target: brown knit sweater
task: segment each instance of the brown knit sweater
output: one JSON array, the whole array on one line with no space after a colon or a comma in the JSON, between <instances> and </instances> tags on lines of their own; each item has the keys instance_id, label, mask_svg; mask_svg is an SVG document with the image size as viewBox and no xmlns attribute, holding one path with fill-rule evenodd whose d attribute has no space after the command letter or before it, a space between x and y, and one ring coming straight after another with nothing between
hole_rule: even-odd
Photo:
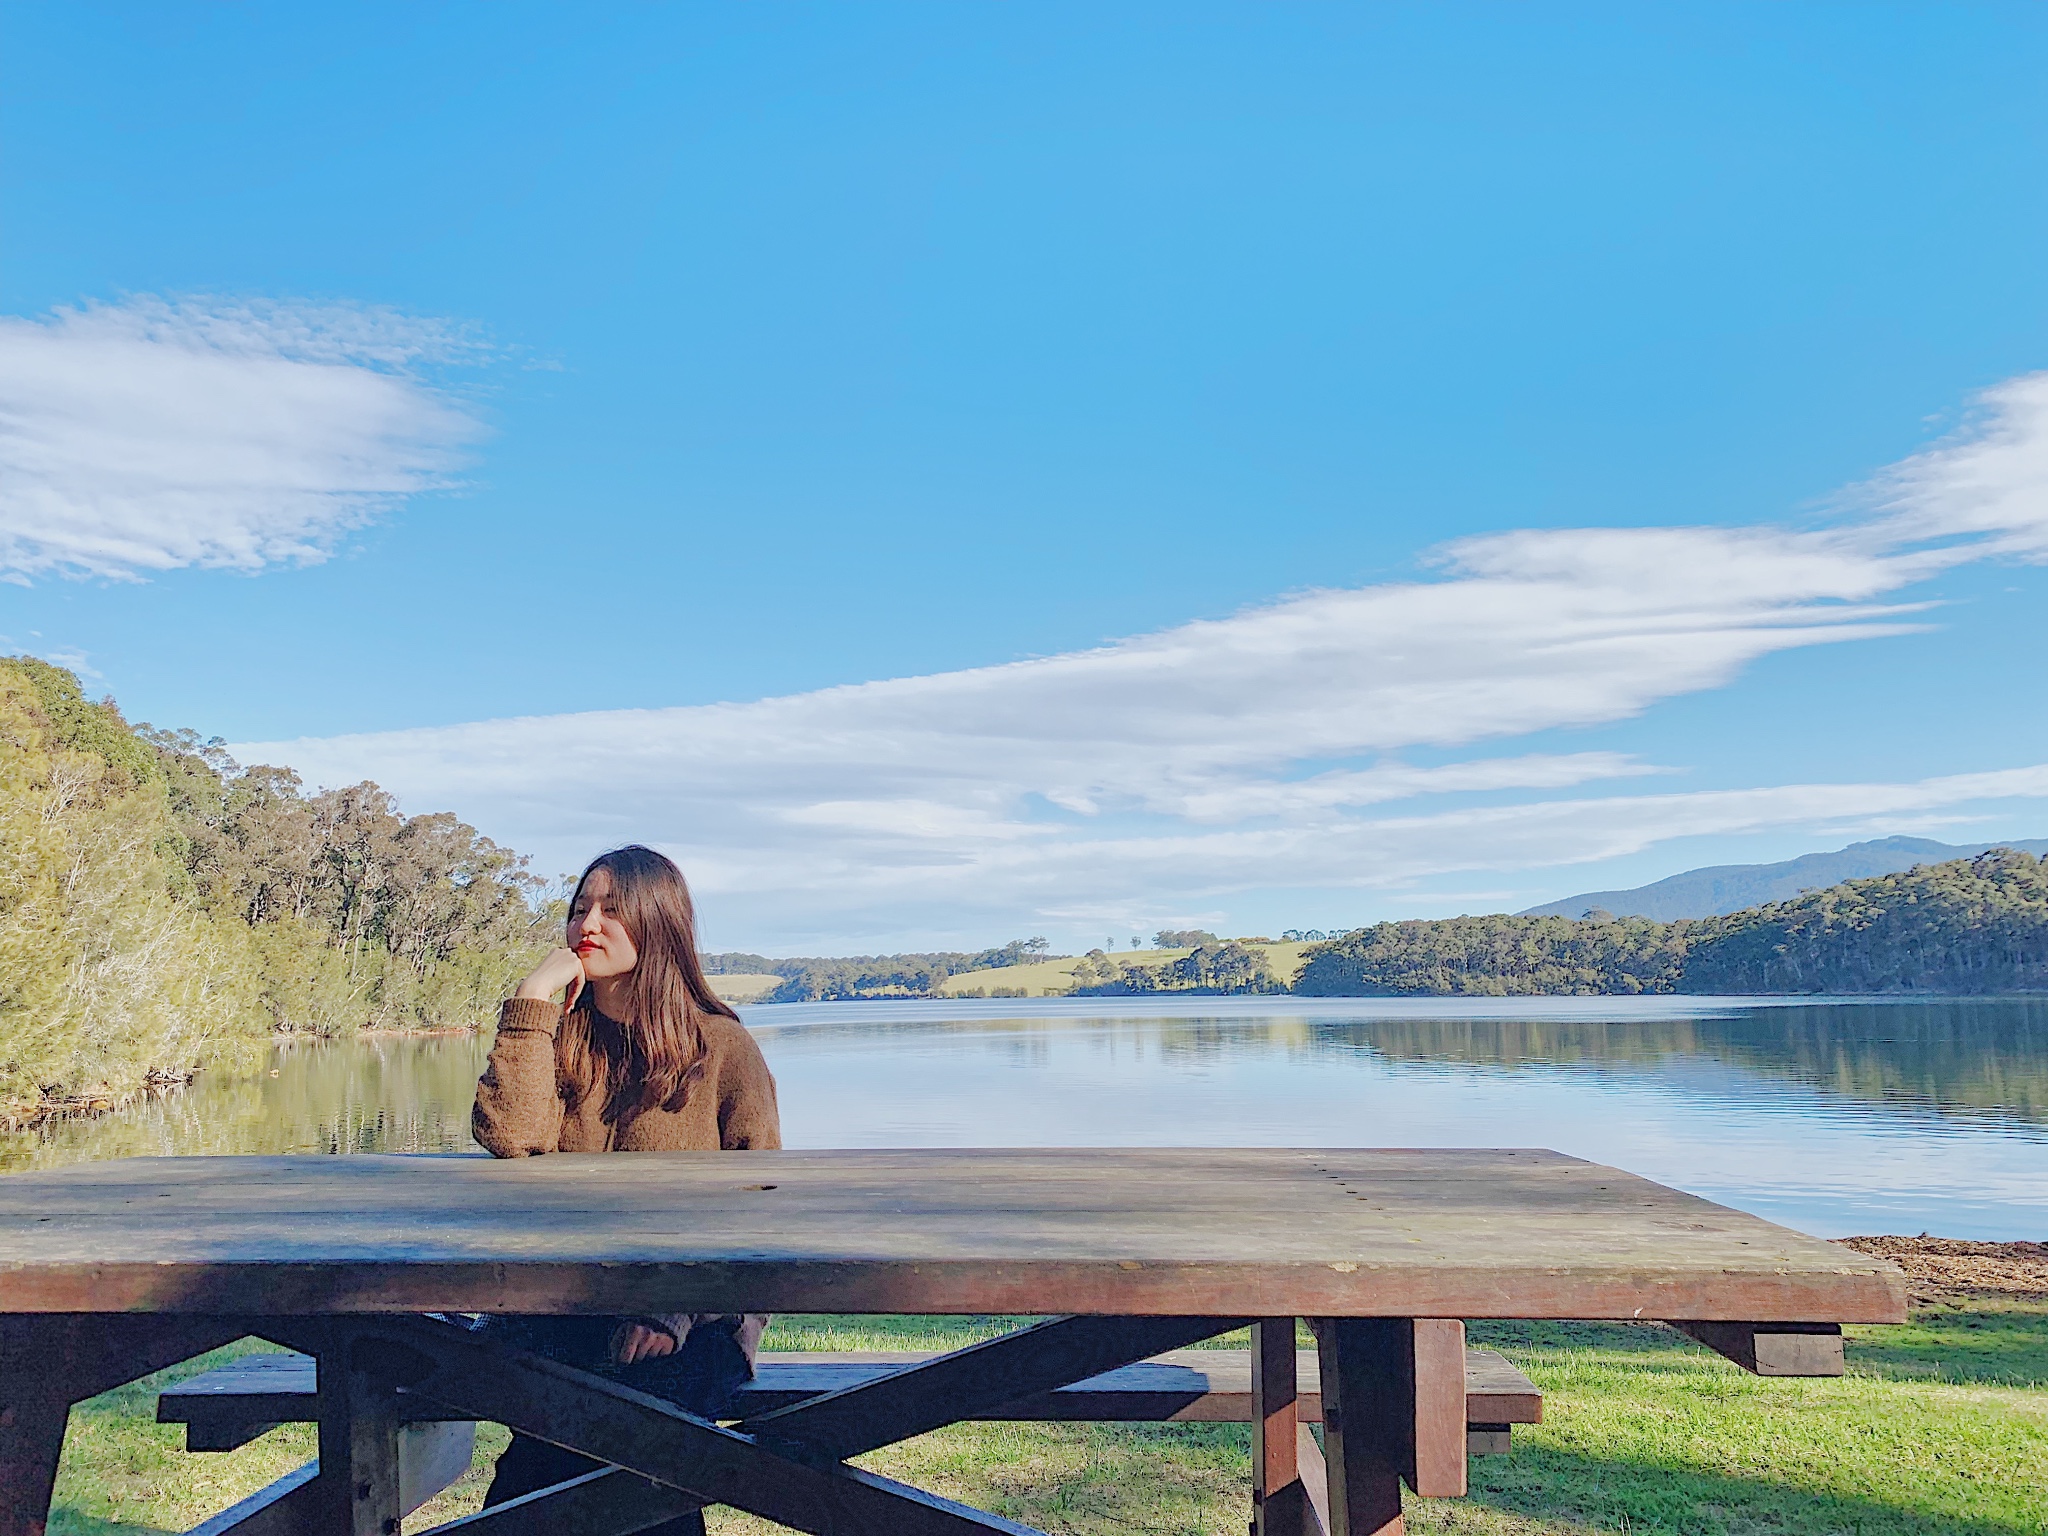
<instances>
[{"instance_id":1,"label":"brown knit sweater","mask_svg":"<svg viewBox=\"0 0 2048 1536\"><path fill-rule=\"evenodd\" d=\"M702 1020L707 1059L678 1110L656 1108L609 1121L600 1094L573 1095L557 1074L556 1039L563 1011L553 1001L513 998L502 1004L496 1038L477 1091L471 1127L478 1142L497 1157L525 1156L557 1151L773 1150L781 1146L774 1080L759 1050L742 1025L714 1014Z\"/></svg>"},{"instance_id":2,"label":"brown knit sweater","mask_svg":"<svg viewBox=\"0 0 2048 1536\"><path fill-rule=\"evenodd\" d=\"M554 1001L514 998L502 1004L496 1037L476 1094L471 1126L476 1140L495 1156L506 1158L557 1152L613 1152L688 1150L774 1150L781 1146L775 1082L756 1044L742 1025L717 1015L701 1021L707 1059L676 1110L653 1108L607 1120L601 1093L580 1094L560 1080L555 1046L563 1011ZM650 1318L681 1341L693 1327L732 1327L751 1363L766 1317L677 1313Z\"/></svg>"}]
</instances>

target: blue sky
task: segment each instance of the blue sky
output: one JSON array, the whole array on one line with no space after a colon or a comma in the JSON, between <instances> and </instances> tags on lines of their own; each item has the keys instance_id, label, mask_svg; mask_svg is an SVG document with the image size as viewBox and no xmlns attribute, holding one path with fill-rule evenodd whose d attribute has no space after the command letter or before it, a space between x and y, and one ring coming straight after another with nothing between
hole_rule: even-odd
<instances>
[{"instance_id":1,"label":"blue sky","mask_svg":"<svg viewBox=\"0 0 2048 1536\"><path fill-rule=\"evenodd\" d=\"M2048 364L2048 14L2035 7L354 7L0 6L0 564L0 640L78 663L134 717L219 734L330 783L365 773L566 869L607 840L644 836L685 857L717 943L801 950L1095 935L1192 921L1247 932L1501 907L1898 830L1962 839L2048 834L2048 721L2039 674L2048 412L2025 381ZM1438 552L1492 537L1461 573Z\"/></svg>"}]
</instances>

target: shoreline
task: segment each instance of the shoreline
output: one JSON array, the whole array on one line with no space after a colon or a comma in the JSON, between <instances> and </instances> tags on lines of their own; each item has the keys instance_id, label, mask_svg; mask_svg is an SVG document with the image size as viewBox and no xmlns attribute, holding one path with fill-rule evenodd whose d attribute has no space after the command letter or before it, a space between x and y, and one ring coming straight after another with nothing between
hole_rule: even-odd
<instances>
[{"instance_id":1,"label":"shoreline","mask_svg":"<svg viewBox=\"0 0 2048 1536\"><path fill-rule=\"evenodd\" d=\"M143 1101L169 1097L190 1087L202 1074L210 1070L234 1070L214 1063L178 1074L160 1071L151 1072L138 1087L122 1091L102 1090L39 1099L0 1102L0 1134L29 1134L53 1123L92 1119L121 1111ZM412 1039L479 1035L486 1026L476 1024L411 1029L384 1027L362 1029L350 1035L322 1035L294 1032L276 1032L266 1040L250 1042L257 1049L279 1050L304 1045L326 1045L361 1039ZM252 1069L239 1075L256 1076L261 1069Z\"/></svg>"},{"instance_id":2,"label":"shoreline","mask_svg":"<svg viewBox=\"0 0 2048 1536\"><path fill-rule=\"evenodd\" d=\"M2048 1242L1988 1242L1943 1238L1924 1233L1917 1236L1885 1235L1855 1236L1834 1240L1861 1253L1896 1263L1907 1275L1910 1304L1921 1307L1990 1299L2048 1304Z\"/></svg>"},{"instance_id":3,"label":"shoreline","mask_svg":"<svg viewBox=\"0 0 2048 1536\"><path fill-rule=\"evenodd\" d=\"M486 1026L480 1023L469 1025L438 1026L412 1029L392 1027L364 1028L347 1037L339 1036L315 1037L329 1043L343 1039L382 1038L431 1038L481 1034Z\"/></svg>"},{"instance_id":4,"label":"shoreline","mask_svg":"<svg viewBox=\"0 0 2048 1536\"><path fill-rule=\"evenodd\" d=\"M141 1101L167 1097L190 1086L199 1074L199 1068L180 1076L167 1073L151 1073L139 1087L121 1092L106 1091L83 1093L30 1101L11 1101L0 1106L0 1133L29 1133L53 1122L89 1119L119 1111Z\"/></svg>"}]
</instances>

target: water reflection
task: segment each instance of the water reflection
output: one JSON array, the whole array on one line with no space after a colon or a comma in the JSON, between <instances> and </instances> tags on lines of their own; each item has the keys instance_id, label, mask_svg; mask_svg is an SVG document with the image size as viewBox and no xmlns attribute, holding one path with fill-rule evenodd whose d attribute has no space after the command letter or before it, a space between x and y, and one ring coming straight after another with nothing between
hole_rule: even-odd
<instances>
[{"instance_id":1,"label":"water reflection","mask_svg":"<svg viewBox=\"0 0 2048 1536\"><path fill-rule=\"evenodd\" d=\"M1825 1235L1898 1230L1984 1238L2040 1237L2048 1222L2048 1001L1818 1004L1682 999L1346 1000L1208 1000L1199 1016L1148 1002L831 1005L753 1010L750 1017L777 1072L792 1145L1541 1145L1602 1161Z\"/></svg>"},{"instance_id":2,"label":"water reflection","mask_svg":"<svg viewBox=\"0 0 2048 1536\"><path fill-rule=\"evenodd\" d=\"M419 1037L372 1037L340 1045L296 1041L278 1048L268 1068L249 1078L204 1075L190 1088L113 1115L55 1124L33 1134L0 1140L0 1168L16 1169L101 1158L238 1153L447 1152L478 1150L469 1135L470 1108L489 1037L461 1034Z\"/></svg>"},{"instance_id":3,"label":"water reflection","mask_svg":"<svg viewBox=\"0 0 2048 1536\"><path fill-rule=\"evenodd\" d=\"M1767 1003L1665 999L1450 1000L1203 999L1199 1015L1160 1000L795 1005L746 1010L778 1080L791 1145L1543 1145L1610 1163L1818 1232L1929 1230L1963 1238L2048 1235L2048 999L1913 1002ZM0 1146L0 1166L19 1168L84 1158L198 1152L474 1151L466 1122L487 1038L435 1037L285 1049L267 1076L202 1082L184 1094L99 1120L60 1126Z\"/></svg>"},{"instance_id":4,"label":"water reflection","mask_svg":"<svg viewBox=\"0 0 2048 1536\"><path fill-rule=\"evenodd\" d=\"M1155 1051L1164 1062L1244 1053L1324 1056L1351 1051L1406 1063L1459 1063L1513 1069L1535 1066L1680 1070L1698 1060L1740 1065L1765 1076L1824 1089L1850 1110L1862 1104L1877 1113L1920 1112L2048 1127L2048 998L1978 1000L1731 1003L1720 999L1288 1000L1204 1000L1216 1013L1144 1012L1128 1000L1032 1005L990 1002L978 1016L921 1004L811 1005L750 1010L749 1022L799 1050L857 1038L914 1051L940 1034L964 1036L1024 1062L1043 1066L1053 1037L1074 1032L1118 1038L1127 1051Z\"/></svg>"}]
</instances>

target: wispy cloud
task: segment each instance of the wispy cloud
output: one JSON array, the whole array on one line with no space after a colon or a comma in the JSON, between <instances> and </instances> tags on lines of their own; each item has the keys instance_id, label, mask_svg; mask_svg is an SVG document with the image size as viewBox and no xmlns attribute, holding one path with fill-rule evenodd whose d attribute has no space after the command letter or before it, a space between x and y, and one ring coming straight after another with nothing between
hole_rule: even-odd
<instances>
[{"instance_id":1,"label":"wispy cloud","mask_svg":"<svg viewBox=\"0 0 2048 1536\"><path fill-rule=\"evenodd\" d=\"M476 344L448 325L360 307L141 298L124 303L59 310L44 318L0 317L0 572L16 582L45 573L125 579L190 565L254 571L270 564L324 559L338 537L414 494L449 485L479 427L472 413L419 376L421 366L474 354Z\"/></svg>"},{"instance_id":2,"label":"wispy cloud","mask_svg":"<svg viewBox=\"0 0 2048 1536\"><path fill-rule=\"evenodd\" d=\"M1868 507L1879 515L1849 526L1850 537L1871 546L1888 546L1931 569L1993 554L2037 562L2048 559L2048 372L2015 378L1983 393L1974 403L1970 422L1947 441L1887 469L1843 499L1848 508Z\"/></svg>"},{"instance_id":3,"label":"wispy cloud","mask_svg":"<svg viewBox=\"0 0 2048 1536\"><path fill-rule=\"evenodd\" d=\"M419 808L453 808L556 869L629 837L669 845L750 937L930 933L990 921L1176 914L1236 890L1399 883L1454 870L1531 868L1628 853L1669 837L1914 814L2004 798L2048 798L2048 767L1886 784L1793 785L1734 791L1543 798L1543 792L1635 777L1652 768L1613 753L1487 755L1421 768L1397 757L1624 719L1668 698L1725 685L1760 656L1899 633L1926 622L1907 589L1935 572L1977 558L2048 558L2048 376L2030 376L1989 393L1972 431L1896 467L1857 492L1853 508L1822 526L1518 531L1463 540L1438 553L1435 579L1299 594L1243 613L1049 658L734 704L523 719L241 748L245 759L289 762L320 783L374 776ZM1424 803L1402 817L1367 809L1449 795Z\"/></svg>"}]
</instances>

